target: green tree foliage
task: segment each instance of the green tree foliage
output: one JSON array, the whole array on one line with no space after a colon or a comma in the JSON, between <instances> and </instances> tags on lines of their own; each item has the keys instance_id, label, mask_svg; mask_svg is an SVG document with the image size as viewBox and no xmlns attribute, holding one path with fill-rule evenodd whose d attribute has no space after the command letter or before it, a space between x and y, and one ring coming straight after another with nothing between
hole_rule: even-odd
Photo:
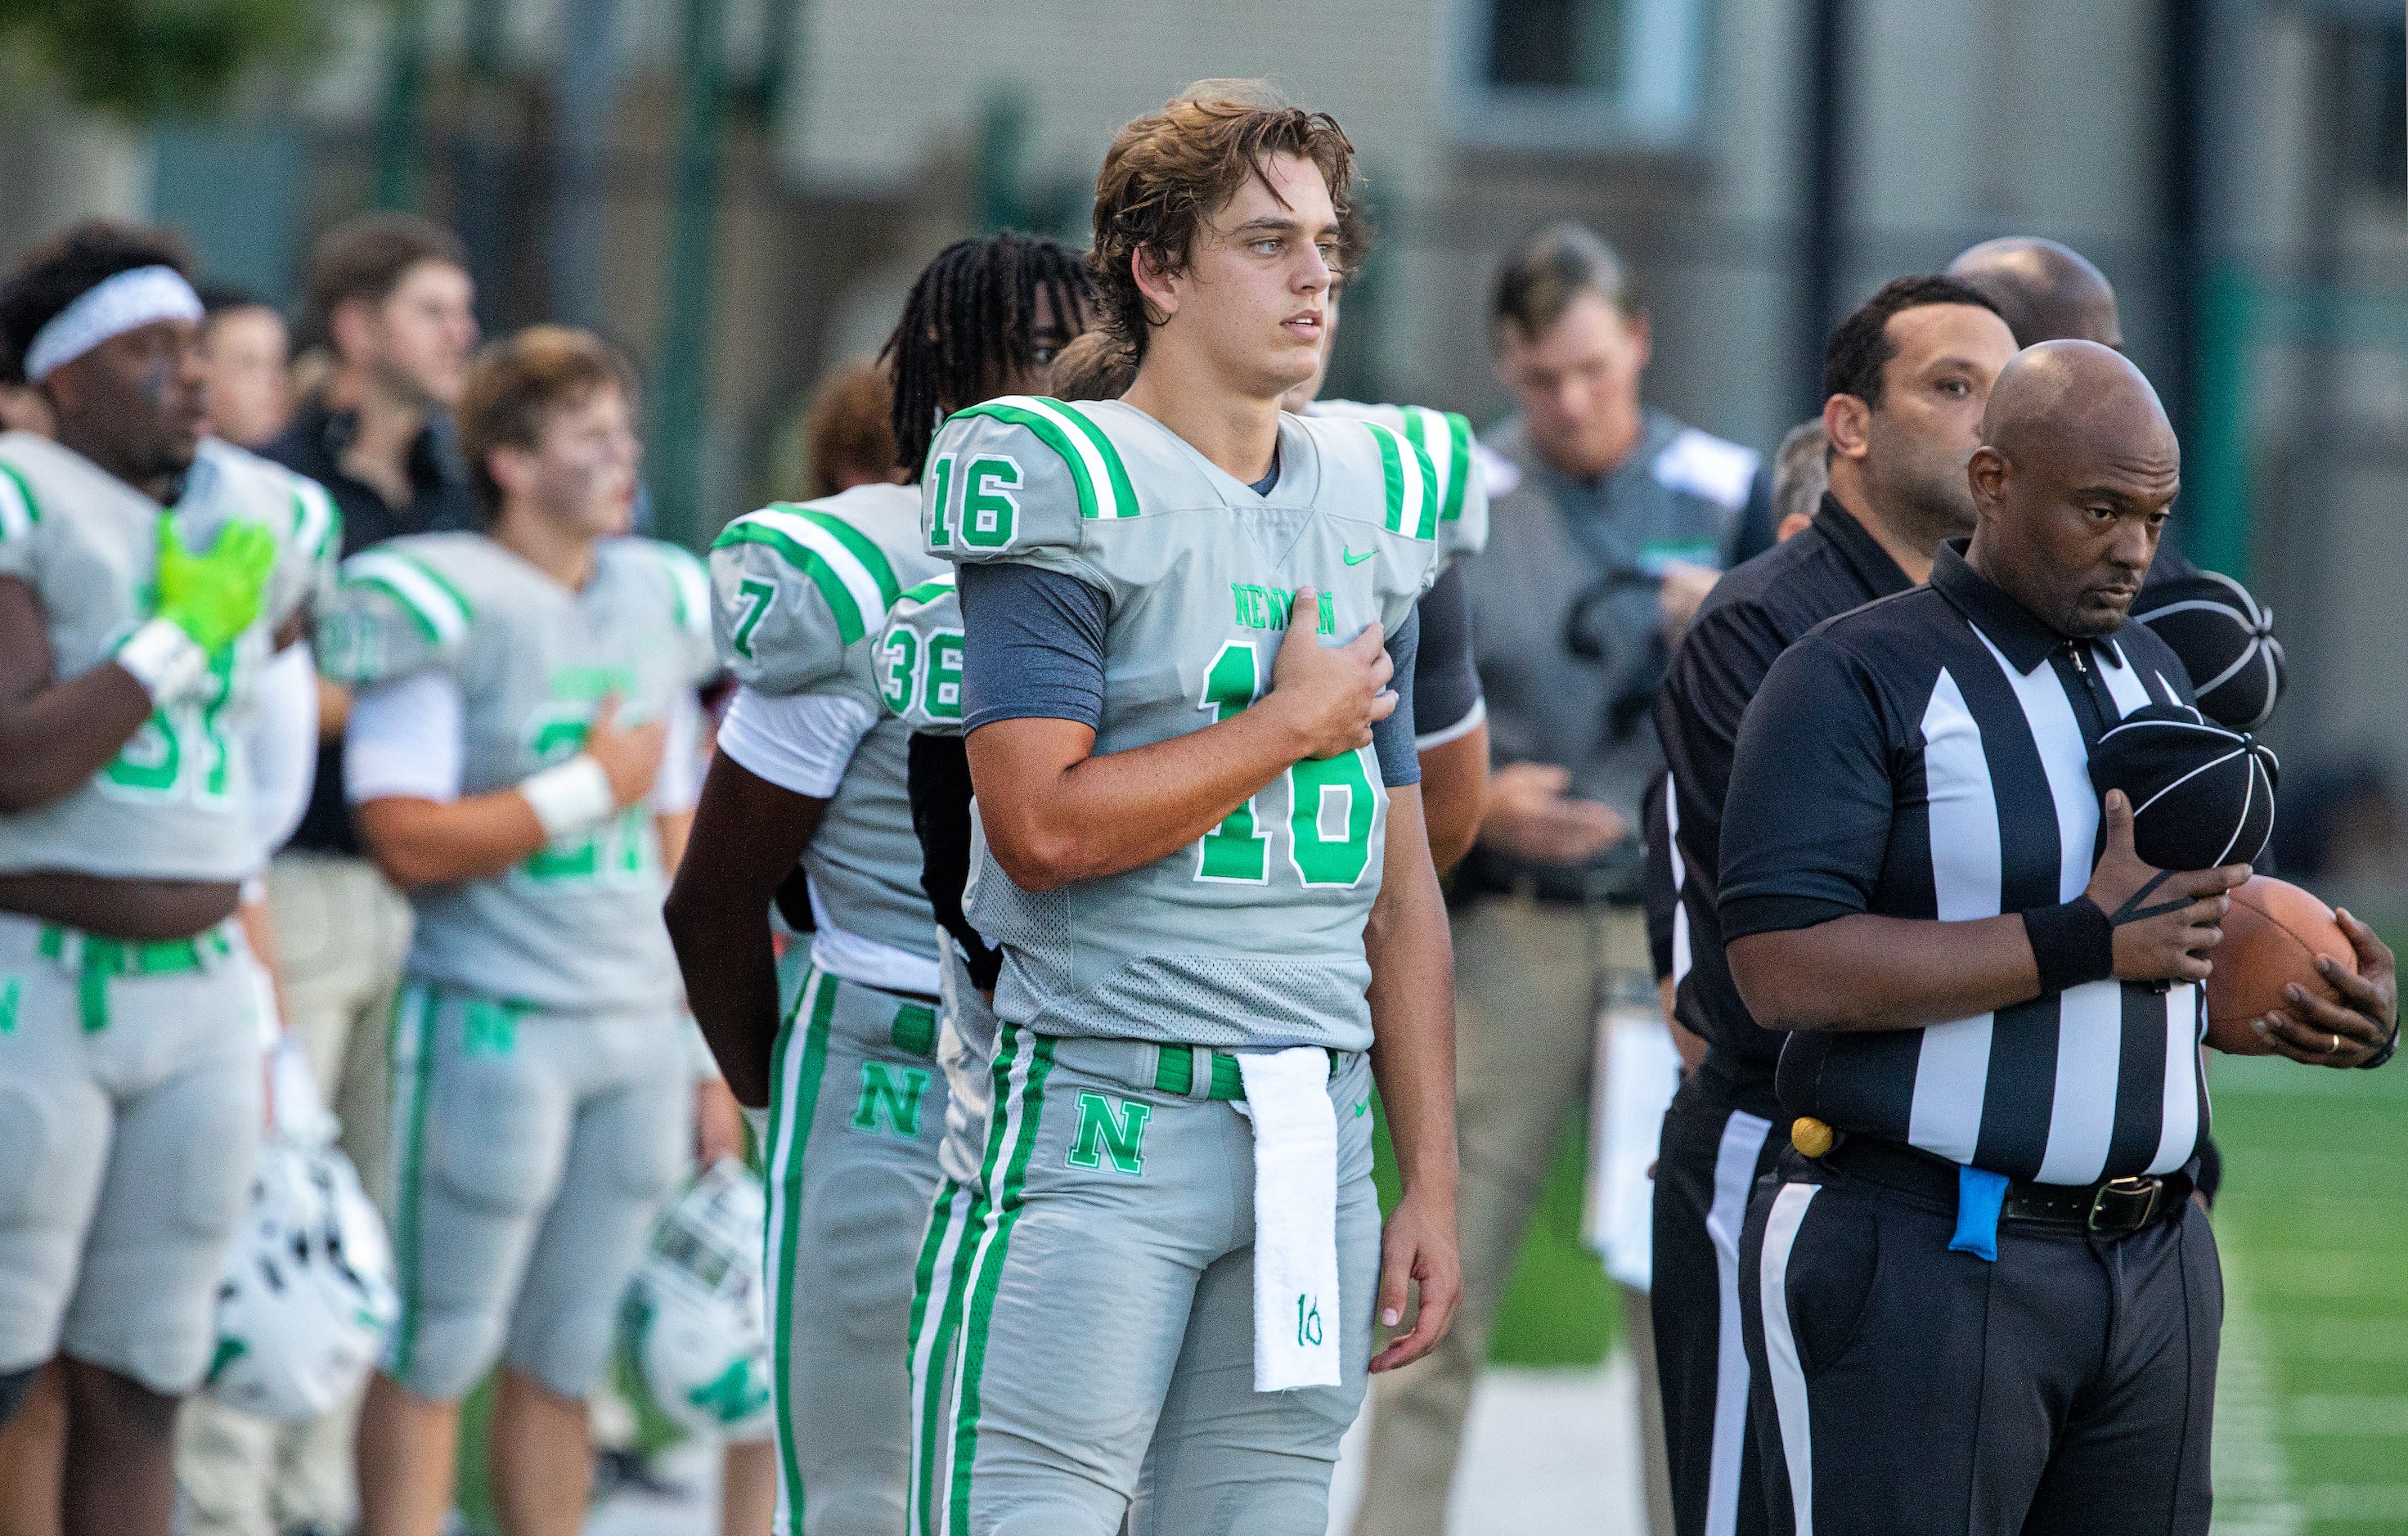
<instances>
[{"instance_id":1,"label":"green tree foliage","mask_svg":"<svg viewBox=\"0 0 2408 1536\"><path fill-rule=\"evenodd\" d=\"M48 67L81 105L133 122L212 108L244 72L256 65L300 63L313 56L325 43L330 5L321 0L0 0L0 50L22 50Z\"/></svg>"}]
</instances>

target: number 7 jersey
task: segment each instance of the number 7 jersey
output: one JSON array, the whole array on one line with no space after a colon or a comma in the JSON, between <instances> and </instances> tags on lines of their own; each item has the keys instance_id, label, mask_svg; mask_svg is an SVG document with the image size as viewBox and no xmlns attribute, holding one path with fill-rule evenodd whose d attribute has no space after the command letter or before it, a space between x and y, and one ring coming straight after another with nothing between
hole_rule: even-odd
<instances>
[{"instance_id":1,"label":"number 7 jersey","mask_svg":"<svg viewBox=\"0 0 2408 1536\"><path fill-rule=\"evenodd\" d=\"M1231 718L1267 692L1297 588L1320 593L1310 621L1321 644L1343 644L1376 621L1393 637L1440 567L1443 497L1428 455L1404 434L1376 422L1282 416L1278 482L1267 496L1235 480L1146 414L1121 402L1067 403L1015 395L961 411L939 434L923 484L923 524L932 553L959 564L1022 563L1089 582L1107 596L1105 688L1096 754L1127 752ZM1357 1051L1371 1041L1363 930L1381 882L1388 795L1369 747L1290 767L1197 843L1140 868L1038 894L1015 887L981 838L966 907L972 922L1005 950L996 1012L1040 1032L1266 1049L1306 1044Z\"/></svg>"}]
</instances>

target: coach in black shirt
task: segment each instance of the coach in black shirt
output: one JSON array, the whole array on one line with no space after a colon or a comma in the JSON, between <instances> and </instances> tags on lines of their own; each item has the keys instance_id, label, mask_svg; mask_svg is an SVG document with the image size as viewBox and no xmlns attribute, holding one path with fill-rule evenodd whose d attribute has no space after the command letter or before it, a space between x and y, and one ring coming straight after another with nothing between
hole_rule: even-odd
<instances>
[{"instance_id":1,"label":"coach in black shirt","mask_svg":"<svg viewBox=\"0 0 2408 1536\"><path fill-rule=\"evenodd\" d=\"M2174 874L2134 904L2155 874L2131 853L2129 808L2114 795L2103 813L2086 770L2091 744L2123 714L2191 693L2178 660L2143 625L2124 625L2178 486L2178 447L2154 394L2130 363L2092 342L2054 342L2021 352L1998 380L1970 475L1980 521L1969 549L1942 551L1928 584L1823 624L1776 662L1742 724L1727 801L1719 906L1734 978L1756 1018L1792 1030L1778 1073L1795 1146L1752 1199L1741 1256L1769 1514L1774 1529L1882 1533L2205 1532L2220 1279L2205 1218L2186 1198L2192 1152L2206 1125L2199 988L2242 867ZM2368 1060L2390 1036L2396 1005L2390 952L2354 925L2363 979L2340 983L2354 1009L2317 1012L2335 1066Z\"/></svg>"},{"instance_id":2,"label":"coach in black shirt","mask_svg":"<svg viewBox=\"0 0 2408 1536\"><path fill-rule=\"evenodd\" d=\"M1891 281L1834 330L1825 362L1829 487L1806 528L1727 575L1702 603L1656 699L1655 717L1669 767L1678 899L1671 951L1676 1018L1709 1047L1666 1116L1655 1184L1651 1304L1678 1536L1753 1536L1766 1529L1759 1465L1747 1434L1750 1375L1734 1316L1740 1302L1739 1240L1750 1190L1789 1136L1772 1084L1783 1036L1756 1024L1730 980L1716 908L1725 791L1743 712L1776 658L1817 623L1922 581L1944 538L1971 531L1975 514L1965 467L1981 442L1982 414L1995 379L2016 352L2008 325L1982 294L1942 277L1914 275Z\"/></svg>"}]
</instances>

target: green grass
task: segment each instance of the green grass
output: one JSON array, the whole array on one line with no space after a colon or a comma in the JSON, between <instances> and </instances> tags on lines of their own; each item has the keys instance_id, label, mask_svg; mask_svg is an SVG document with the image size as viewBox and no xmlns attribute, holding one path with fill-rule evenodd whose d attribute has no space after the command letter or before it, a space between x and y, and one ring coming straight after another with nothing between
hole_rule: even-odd
<instances>
[{"instance_id":1,"label":"green grass","mask_svg":"<svg viewBox=\"0 0 2408 1536\"><path fill-rule=\"evenodd\" d=\"M1497 1363L1531 1366L1593 1366L1605 1358L1618 1332L1619 1300L1599 1259L1582 1241L1581 1227L1584 1195L1587 1122L1584 1105L1567 1116L1512 1279L1499 1304L1490 1341L1490 1359ZM1392 1206L1398 1192L1383 1116L1375 1126L1375 1172L1384 1211Z\"/></svg>"},{"instance_id":2,"label":"green grass","mask_svg":"<svg viewBox=\"0 0 2408 1536\"><path fill-rule=\"evenodd\" d=\"M2228 1273L2227 1360L2223 1412L2229 1427L2268 1414L2278 1457L2264 1459L2262 1447L2219 1437L2219 1529L2359 1536L2408 1531L2408 1204L2400 1184L2408 1169L2408 1072L2396 1064L2376 1073L2335 1072L2272 1059L2217 1059L2213 1075L2216 1133L2228 1168L2214 1222ZM2249 1391L2251 1355L2262 1359L2263 1395Z\"/></svg>"}]
</instances>

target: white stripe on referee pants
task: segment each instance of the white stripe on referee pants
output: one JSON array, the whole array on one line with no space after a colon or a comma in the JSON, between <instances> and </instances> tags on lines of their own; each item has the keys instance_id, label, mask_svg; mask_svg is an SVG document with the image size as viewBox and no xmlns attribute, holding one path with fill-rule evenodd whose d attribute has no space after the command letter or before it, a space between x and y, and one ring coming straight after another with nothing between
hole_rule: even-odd
<instances>
[{"instance_id":1,"label":"white stripe on referee pants","mask_svg":"<svg viewBox=\"0 0 2408 1536\"><path fill-rule=\"evenodd\" d=\"M1948 922L1995 916L2000 913L2001 859L1998 805L1980 730L1955 679L1942 668L1922 719L1936 919ZM1909 1122L1909 1142L1961 1163L1971 1163L1979 1139L1993 1031L1993 1014L1927 1026L1921 1033Z\"/></svg>"},{"instance_id":2,"label":"white stripe on referee pants","mask_svg":"<svg viewBox=\"0 0 2408 1536\"><path fill-rule=\"evenodd\" d=\"M1770 1380L1790 1486L1795 1536L1813 1536L1813 1462L1807 1386L1791 1327L1785 1284L1789 1257L1808 1207L1819 1186L1791 1183L1780 1188L1769 1216L1760 1263L1760 1299Z\"/></svg>"},{"instance_id":3,"label":"white stripe on referee pants","mask_svg":"<svg viewBox=\"0 0 2408 1536\"><path fill-rule=\"evenodd\" d=\"M1742 1111L1730 1113L1718 1144L1713 1200L1705 1225L1714 1247L1718 1278L1717 1366L1705 1528L1706 1536L1734 1536L1744 1449L1748 1434L1750 1370L1743 1345L1739 1248L1756 1163L1771 1129L1770 1122Z\"/></svg>"}]
</instances>

